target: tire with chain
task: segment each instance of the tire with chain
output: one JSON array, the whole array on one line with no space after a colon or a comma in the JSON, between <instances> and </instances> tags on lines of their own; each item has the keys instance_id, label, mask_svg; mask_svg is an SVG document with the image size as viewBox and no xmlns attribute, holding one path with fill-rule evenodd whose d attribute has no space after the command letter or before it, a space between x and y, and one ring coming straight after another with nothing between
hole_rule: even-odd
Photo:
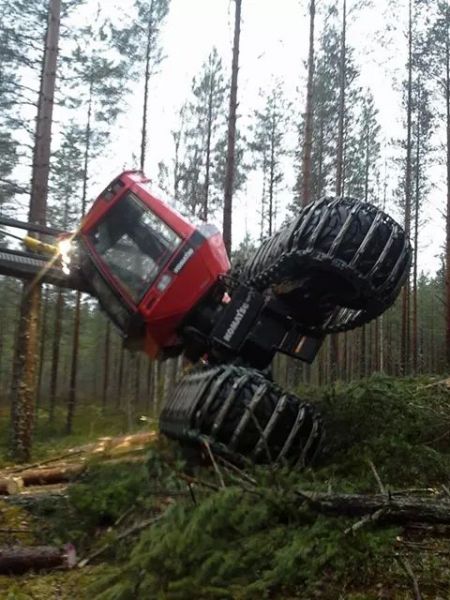
<instances>
[{"instance_id":1,"label":"tire with chain","mask_svg":"<svg viewBox=\"0 0 450 600\"><path fill-rule=\"evenodd\" d=\"M199 447L208 443L213 452L236 462L250 460L256 463L281 463L307 465L312 461L319 447L322 435L322 422L314 407L291 394L286 393L256 370L232 366L221 366L202 370L185 376L179 383L173 395L165 406L160 419L160 430L169 437L185 443Z\"/></svg>"},{"instance_id":2,"label":"tire with chain","mask_svg":"<svg viewBox=\"0 0 450 600\"><path fill-rule=\"evenodd\" d=\"M239 280L262 291L270 290L290 306L294 318L304 326L305 332L313 334L325 334L348 330L367 322L384 312L395 300L408 275L411 258L410 244L401 227L390 217L374 206L351 198L334 199L326 198L304 208L296 220L262 243L256 252L241 268L237 276Z\"/></svg>"}]
</instances>

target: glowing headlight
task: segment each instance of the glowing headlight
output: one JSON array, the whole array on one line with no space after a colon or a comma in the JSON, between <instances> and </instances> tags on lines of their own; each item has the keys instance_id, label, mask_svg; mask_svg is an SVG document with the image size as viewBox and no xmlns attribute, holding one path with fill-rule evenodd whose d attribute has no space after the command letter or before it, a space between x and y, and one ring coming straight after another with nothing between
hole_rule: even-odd
<instances>
[{"instance_id":1,"label":"glowing headlight","mask_svg":"<svg viewBox=\"0 0 450 600\"><path fill-rule=\"evenodd\" d=\"M157 289L161 292L165 291L172 281L172 276L166 273L160 278L160 280L157 285Z\"/></svg>"},{"instance_id":2,"label":"glowing headlight","mask_svg":"<svg viewBox=\"0 0 450 600\"><path fill-rule=\"evenodd\" d=\"M58 250L61 257L62 267L63 272L67 275L70 273L70 268L71 258L70 254L73 249L71 239L64 239L58 242Z\"/></svg>"}]
</instances>

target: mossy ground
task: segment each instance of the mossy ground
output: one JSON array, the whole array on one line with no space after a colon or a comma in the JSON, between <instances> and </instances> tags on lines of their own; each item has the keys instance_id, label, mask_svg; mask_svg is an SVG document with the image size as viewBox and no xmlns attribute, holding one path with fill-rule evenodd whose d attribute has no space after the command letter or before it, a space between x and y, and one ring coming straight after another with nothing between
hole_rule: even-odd
<instances>
[{"instance_id":1,"label":"mossy ground","mask_svg":"<svg viewBox=\"0 0 450 600\"><path fill-rule=\"evenodd\" d=\"M450 395L448 389L429 380L396 380L378 376L347 386L335 386L326 390L299 390L300 396L314 396L322 411L327 433L323 452L314 469L303 472L259 468L249 471L257 485L247 484L222 467L226 488L214 491L196 484L191 493L186 482L176 475L181 467L170 446L153 445L145 463L93 464L78 484L71 486L69 510L52 507L32 517L16 512L13 519L30 519L35 541L53 543L73 542L83 557L106 544L108 548L91 566L69 572L0 580L0 598L85 598L102 600L193 599L231 599L290 598L336 600L402 600L413 598L412 583L401 562L406 560L415 574L424 598L450 600L450 533L373 525L346 536L344 532L354 520L319 516L302 504L295 490L379 491L369 463L373 464L385 486L392 489L429 487L438 490L449 484L450 450ZM161 513L161 520L139 534L120 540L120 534L133 524ZM193 476L218 485L214 470L198 467Z\"/></svg>"},{"instance_id":2,"label":"mossy ground","mask_svg":"<svg viewBox=\"0 0 450 600\"><path fill-rule=\"evenodd\" d=\"M55 572L43 575L36 575L30 574L15 578L0 576L0 597L4 600L91 600L92 596L89 589L99 578L107 576L113 569L107 565L98 565L96 566L89 566L83 569L74 569L70 571Z\"/></svg>"}]
</instances>

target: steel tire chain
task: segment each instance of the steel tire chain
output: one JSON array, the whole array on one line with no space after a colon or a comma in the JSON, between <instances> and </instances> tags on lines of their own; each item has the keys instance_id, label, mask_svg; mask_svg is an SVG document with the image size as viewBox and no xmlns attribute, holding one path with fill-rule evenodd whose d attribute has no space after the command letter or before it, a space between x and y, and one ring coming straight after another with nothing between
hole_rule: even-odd
<instances>
[{"instance_id":1,"label":"steel tire chain","mask_svg":"<svg viewBox=\"0 0 450 600\"><path fill-rule=\"evenodd\" d=\"M319 210L324 207L326 209L342 206L347 208L352 215L361 210L365 216L372 217L372 222L381 214L383 219L382 224L394 232L394 240L403 237L403 246L399 255L404 257L402 271L393 283L389 292L369 309L358 309L341 307L336 314L331 317L331 322L318 325L301 324L307 334L318 335L342 332L363 325L383 313L395 300L408 272L411 258L410 246L399 226L387 215L372 205L360 202L351 198L335 199L325 198L318 202L307 206L294 224L286 227L264 242L236 277L263 292L279 282L298 279L300 269L298 264L302 259L307 267L308 260L314 267L320 264L326 269L334 259L332 255L326 257L322 251L311 248L307 251L303 248L294 247L296 243L305 243L301 236L309 228L303 222L317 211L318 225L321 221ZM350 267L340 259L335 259L333 265L333 272L348 272ZM364 282L364 276L355 271L355 280L362 286L370 287L369 281ZM380 287L389 287L390 274ZM377 289L373 289L371 293L376 294ZM311 256L305 256L308 251ZM345 315L345 319L339 318Z\"/></svg>"},{"instance_id":2,"label":"steel tire chain","mask_svg":"<svg viewBox=\"0 0 450 600\"><path fill-rule=\"evenodd\" d=\"M322 422L320 416L310 404L303 402L294 395L286 393L256 370L232 366L221 366L194 371L183 377L163 410L160 419L160 431L169 437L198 448L207 443L215 453L237 463L243 463L249 460L258 463L285 463L305 466L311 462L316 454L322 438Z\"/></svg>"}]
</instances>

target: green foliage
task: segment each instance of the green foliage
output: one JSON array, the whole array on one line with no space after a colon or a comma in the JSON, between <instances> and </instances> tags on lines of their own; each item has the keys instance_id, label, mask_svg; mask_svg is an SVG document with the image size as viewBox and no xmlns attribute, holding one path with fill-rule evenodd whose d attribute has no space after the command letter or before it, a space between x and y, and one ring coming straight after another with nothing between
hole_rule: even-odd
<instances>
[{"instance_id":1,"label":"green foliage","mask_svg":"<svg viewBox=\"0 0 450 600\"><path fill-rule=\"evenodd\" d=\"M131 24L113 30L115 43L119 52L125 56L129 62L130 68L140 67L148 61L148 67L151 74L153 74L164 58L163 51L160 42L161 29L169 12L170 0L154 0L150 2L143 0L135 0L134 7L137 13L135 18L131 20ZM130 20L129 15L129 7L126 7L127 13L123 20L128 24Z\"/></svg>"},{"instance_id":2,"label":"green foliage","mask_svg":"<svg viewBox=\"0 0 450 600\"><path fill-rule=\"evenodd\" d=\"M115 533L107 531L120 517L131 510L145 511L148 507L147 496L149 489L149 482L143 464L125 462L117 464L92 464L79 481L69 488L69 500L67 505L51 504L39 508L38 516L45 519L48 524L42 534L43 542L55 544L62 544L68 541L76 545L77 551L84 556L92 548L109 542L115 550Z\"/></svg>"},{"instance_id":3,"label":"green foliage","mask_svg":"<svg viewBox=\"0 0 450 600\"><path fill-rule=\"evenodd\" d=\"M393 539L394 530L388 529L377 532L365 531L350 538L344 536L345 520L320 517L300 508L286 520L286 513L279 508L285 503L271 489L263 490L259 497L237 488L229 488L211 495L196 505L178 504L170 509L161 522L143 534L133 551L127 568L111 587L111 580L99 584L104 591L97 597L101 600L156 597L165 598L263 598L283 589L300 589L305 592L314 590L316 583L326 573L327 582L337 586L342 580L350 581L356 578L363 581Z\"/></svg>"},{"instance_id":4,"label":"green foliage","mask_svg":"<svg viewBox=\"0 0 450 600\"><path fill-rule=\"evenodd\" d=\"M339 590L356 590L349 598L376 598L371 592L358 591L373 588L373 583L390 577L393 544L400 531L392 528L366 527L349 536L343 534L350 520L320 516L303 506L295 495L295 489L322 489L330 485L341 491L345 489L373 492L378 489L368 461L373 461L385 485L394 487L431 485L446 481L449 467L449 418L447 412L448 392L426 380L398 380L380 376L375 376L357 384L336 386L315 394L322 410L328 435L323 454L314 470L303 472L257 468L253 474L258 483L254 494L234 486L197 499L197 504L186 501L173 504L160 522L143 533L120 576L101 581L95 589L101 600L121 600L153 597L166 599L219 598L317 597L335 599ZM153 476L161 476L160 471L153 471ZM209 477L202 472L199 477Z\"/></svg>"},{"instance_id":5,"label":"green foliage","mask_svg":"<svg viewBox=\"0 0 450 600\"><path fill-rule=\"evenodd\" d=\"M286 138L289 132L291 105L287 100L280 84L276 84L265 96L263 111L257 109L254 113L253 138L250 145L255 160L255 164L262 172L263 185L261 201L260 238L272 235L275 228L275 223L278 210L278 194L284 180L283 158L289 153L286 143Z\"/></svg>"},{"instance_id":6,"label":"green foliage","mask_svg":"<svg viewBox=\"0 0 450 600\"><path fill-rule=\"evenodd\" d=\"M407 577L393 559L393 551L398 552L398 539L405 535L401 530L373 523L348 536L344 533L354 520L319 515L303 504L295 490L321 489L330 485L341 491L346 488L372 492L377 487L367 460L372 460L386 486L430 485L445 481L448 470L449 436L448 391L428 380L399 380L376 376L356 384L309 391L321 405L328 436L323 456L313 470L301 472L285 469L255 468L251 475L257 482L255 486L241 486L224 471L227 487L212 493L206 488L194 486L195 503L178 474L183 467L167 445L152 446L145 466L134 463L91 464L82 480L71 488L69 505L42 515L51 526L42 533L50 543L75 542L79 555L84 556L107 543L111 546L102 556L112 567L88 579L86 597L102 600L192 599L317 598L332 600L339 598L376 600L378 583L399 591L397 598L408 598L402 591L408 588ZM431 596L434 584L444 586L445 560L445 545L434 553L409 558L416 573L425 566L428 574L421 577L421 588ZM161 518L137 537L118 538L120 528L110 526L131 509L133 523L163 511ZM194 476L212 483L216 482L214 470L199 467ZM427 542L433 550L435 542Z\"/></svg>"},{"instance_id":7,"label":"green foliage","mask_svg":"<svg viewBox=\"0 0 450 600\"><path fill-rule=\"evenodd\" d=\"M332 6L326 7L322 33L317 45L313 87L313 126L311 188L312 200L316 200L328 193L334 194L339 127L341 52L341 30L342 24L337 3ZM376 201L379 174L380 144L380 127L378 123L378 113L370 90L362 90L360 82L360 67L355 55L355 48L351 46L351 40L348 36L346 41L345 76L344 152L344 189L346 195L355 196L365 200ZM295 216L298 212L298 201L302 184L302 174L301 164L304 124L303 119L299 125L301 144L297 155L298 175L295 189L296 200L289 208ZM350 12L361 7L356 4Z\"/></svg>"},{"instance_id":8,"label":"green foliage","mask_svg":"<svg viewBox=\"0 0 450 600\"><path fill-rule=\"evenodd\" d=\"M172 470L161 466L165 451L163 447L150 450L146 463L128 461L126 457L115 462L107 463L100 459L91 461L86 472L69 489L69 497L67 505L51 504L40 509L39 516L45 518L49 524L42 533L42 541L60 545L69 541L76 545L78 552L83 555L99 545L111 544L111 554L114 556L118 547L115 541L116 532L109 529L119 520L124 520L127 515L140 515L153 514L159 510L160 494L156 493L160 489L179 491L180 481L175 478Z\"/></svg>"},{"instance_id":9,"label":"green foliage","mask_svg":"<svg viewBox=\"0 0 450 600\"><path fill-rule=\"evenodd\" d=\"M374 490L374 479L368 464L369 459L374 463L385 485L406 486L410 484L428 486L447 481L450 464L450 417L448 413L448 391L437 385L430 384L430 380L398 379L377 375L353 384L332 386L325 391L319 400L327 434L325 446L315 478L326 482L337 480L361 491Z\"/></svg>"},{"instance_id":10,"label":"green foliage","mask_svg":"<svg viewBox=\"0 0 450 600\"><path fill-rule=\"evenodd\" d=\"M4 600L49 600L54 598L60 600L93 600L86 590L95 581L112 573L113 568L103 565L67 571L57 571L47 574L35 574L31 573L21 577L0 576L0 597Z\"/></svg>"},{"instance_id":11,"label":"green foliage","mask_svg":"<svg viewBox=\"0 0 450 600\"><path fill-rule=\"evenodd\" d=\"M226 119L225 112L227 88L222 61L215 47L213 48L207 60L202 66L198 75L192 80L191 99L183 108L180 114L182 121L179 130L173 133L178 153L182 152L182 157L176 157L176 192L190 212L204 219L212 212L220 206L223 184L222 178L219 174L225 154L223 144L226 132Z\"/></svg>"},{"instance_id":12,"label":"green foliage","mask_svg":"<svg viewBox=\"0 0 450 600\"><path fill-rule=\"evenodd\" d=\"M135 505L142 504L149 486L145 470L142 464L127 463L123 465L100 463L91 467L81 481L70 488L70 502L73 508L82 516L84 521L82 529L89 531L100 525L112 525L126 510Z\"/></svg>"},{"instance_id":13,"label":"green foliage","mask_svg":"<svg viewBox=\"0 0 450 600\"><path fill-rule=\"evenodd\" d=\"M48 212L48 220L53 226L58 227L65 231L76 229L80 215L79 199L82 195L82 185L84 174L82 148L79 143L84 140L85 132L76 122L70 122L62 134L62 140L59 148L54 154L51 177L51 201Z\"/></svg>"}]
</instances>

